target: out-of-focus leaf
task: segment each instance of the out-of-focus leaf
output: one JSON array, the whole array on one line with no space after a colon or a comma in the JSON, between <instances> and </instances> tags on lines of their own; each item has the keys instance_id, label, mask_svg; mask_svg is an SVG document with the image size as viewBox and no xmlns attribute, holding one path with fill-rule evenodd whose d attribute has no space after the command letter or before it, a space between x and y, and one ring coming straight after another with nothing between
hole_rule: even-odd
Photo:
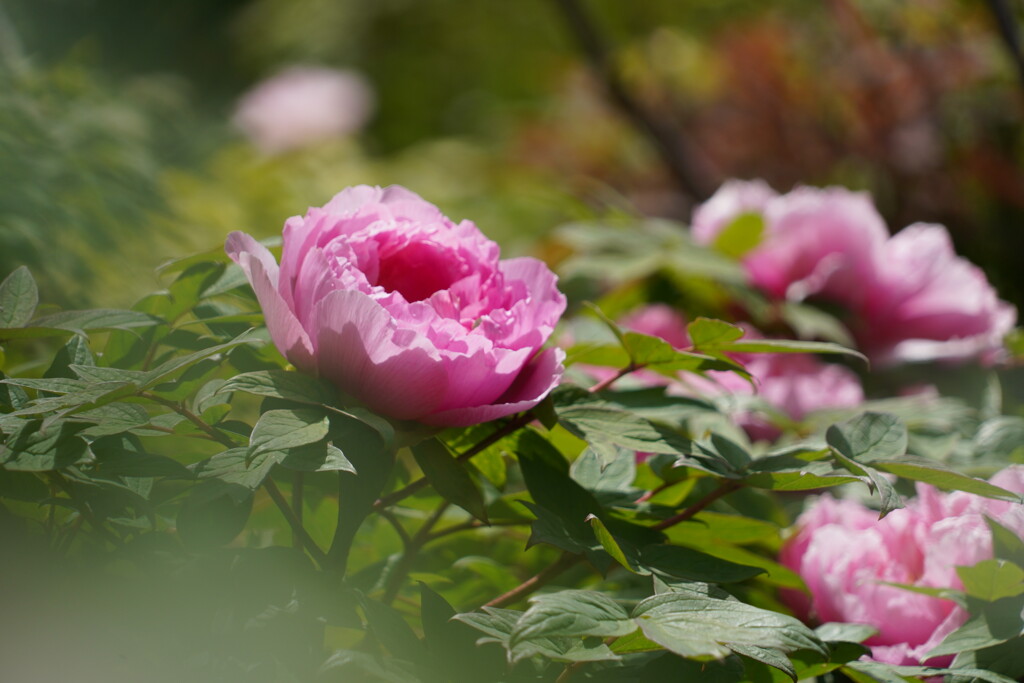
<instances>
[{"instance_id":1,"label":"out-of-focus leaf","mask_svg":"<svg viewBox=\"0 0 1024 683\"><path fill-rule=\"evenodd\" d=\"M413 456L428 480L442 497L465 510L478 519L486 523L487 519L486 507L482 492L469 474L464 464L454 458L445 446L436 437L419 442L411 448Z\"/></svg>"},{"instance_id":2,"label":"out-of-focus leaf","mask_svg":"<svg viewBox=\"0 0 1024 683\"><path fill-rule=\"evenodd\" d=\"M37 286L27 267L20 266L8 275L0 285L0 338L8 338L5 328L21 328L30 320L38 304L39 299Z\"/></svg>"},{"instance_id":3,"label":"out-of-focus leaf","mask_svg":"<svg viewBox=\"0 0 1024 683\"><path fill-rule=\"evenodd\" d=\"M1024 569L1008 561L997 559L987 559L969 567L957 567L957 573L963 583L965 592L972 597L991 602L1002 598L1013 597L1024 593Z\"/></svg>"},{"instance_id":4,"label":"out-of-focus leaf","mask_svg":"<svg viewBox=\"0 0 1024 683\"><path fill-rule=\"evenodd\" d=\"M713 245L716 250L732 258L740 258L760 244L765 228L764 218L758 213L742 213L727 224L716 236Z\"/></svg>"}]
</instances>

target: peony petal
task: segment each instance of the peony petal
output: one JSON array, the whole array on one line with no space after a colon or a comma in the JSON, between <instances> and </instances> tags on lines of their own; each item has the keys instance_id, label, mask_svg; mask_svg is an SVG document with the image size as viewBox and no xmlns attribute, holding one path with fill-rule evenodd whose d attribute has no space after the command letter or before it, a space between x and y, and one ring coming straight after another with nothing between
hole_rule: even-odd
<instances>
[{"instance_id":1,"label":"peony petal","mask_svg":"<svg viewBox=\"0 0 1024 683\"><path fill-rule=\"evenodd\" d=\"M228 255L237 262L246 274L263 311L266 325L276 347L290 362L303 371L310 372L315 370L314 349L310 338L277 290L278 267L269 251L250 236L240 232L233 232L225 243Z\"/></svg>"},{"instance_id":2,"label":"peony petal","mask_svg":"<svg viewBox=\"0 0 1024 683\"><path fill-rule=\"evenodd\" d=\"M422 419L437 408L445 396L449 380L439 353L427 338L408 329L400 328L384 308L361 292L346 290L337 290L326 295L317 305L314 317L319 326L317 333L318 362L321 375L334 382L342 390L381 414L398 419Z\"/></svg>"},{"instance_id":3,"label":"peony petal","mask_svg":"<svg viewBox=\"0 0 1024 683\"><path fill-rule=\"evenodd\" d=\"M562 349L550 348L539 353L524 367L508 391L493 404L439 411L422 419L425 423L443 426L466 426L486 422L530 409L537 405L559 384L564 368L561 364L566 355Z\"/></svg>"}]
</instances>

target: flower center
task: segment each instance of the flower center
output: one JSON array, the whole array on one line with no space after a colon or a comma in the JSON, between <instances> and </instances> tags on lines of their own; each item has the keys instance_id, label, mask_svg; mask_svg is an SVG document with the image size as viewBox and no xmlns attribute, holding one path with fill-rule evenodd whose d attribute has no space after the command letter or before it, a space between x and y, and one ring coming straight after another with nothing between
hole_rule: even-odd
<instances>
[{"instance_id":1,"label":"flower center","mask_svg":"<svg viewBox=\"0 0 1024 683\"><path fill-rule=\"evenodd\" d=\"M411 243L380 259L377 284L389 292L397 291L409 302L421 301L440 291L448 288L464 275L465 264L451 251L430 242L421 241Z\"/></svg>"}]
</instances>

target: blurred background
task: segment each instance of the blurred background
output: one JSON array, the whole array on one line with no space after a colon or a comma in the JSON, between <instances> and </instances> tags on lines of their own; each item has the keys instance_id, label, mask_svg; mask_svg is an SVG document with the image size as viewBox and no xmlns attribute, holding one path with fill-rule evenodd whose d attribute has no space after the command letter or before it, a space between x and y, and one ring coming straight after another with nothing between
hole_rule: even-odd
<instances>
[{"instance_id":1,"label":"blurred background","mask_svg":"<svg viewBox=\"0 0 1024 683\"><path fill-rule=\"evenodd\" d=\"M782 192L799 183L869 189L893 231L918 220L947 224L962 254L984 266L1005 299L1024 305L1024 277L1018 265L1024 249L1024 75L1007 39L1021 19L1022 3L939 0L896 3L873 0L702 0L623 3L616 0L521 0L513 4L444 0L5 0L0 11L0 275L27 263L42 286L42 300L65 306L124 306L161 284L152 269L167 258L219 247L228 231L238 229L267 237L278 234L285 219L355 183L407 185L456 219L469 218L511 254L537 249L538 238L568 220L658 216L687 221L693 206L729 177L762 177ZM252 89L274 76L307 81L297 114ZM310 136L273 137L274 116L304 115ZM312 67L338 69L343 77L318 86Z\"/></svg>"}]
</instances>

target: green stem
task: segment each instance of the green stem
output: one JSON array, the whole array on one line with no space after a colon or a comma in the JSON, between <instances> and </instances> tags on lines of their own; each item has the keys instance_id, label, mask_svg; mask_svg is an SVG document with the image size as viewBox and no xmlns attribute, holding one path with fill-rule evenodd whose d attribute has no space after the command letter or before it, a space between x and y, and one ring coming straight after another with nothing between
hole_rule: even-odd
<instances>
[{"instance_id":1,"label":"green stem","mask_svg":"<svg viewBox=\"0 0 1024 683\"><path fill-rule=\"evenodd\" d=\"M300 471L294 471L293 476L291 498L291 508L299 527L303 527L304 487L304 474ZM302 540L300 536L293 532L293 547L302 547Z\"/></svg>"},{"instance_id":2,"label":"green stem","mask_svg":"<svg viewBox=\"0 0 1024 683\"><path fill-rule=\"evenodd\" d=\"M310 554L320 567L326 566L328 560L326 555L307 533L302 524L301 520L290 506L272 478L268 477L263 482L263 486L286 520L291 528L294 539Z\"/></svg>"},{"instance_id":3,"label":"green stem","mask_svg":"<svg viewBox=\"0 0 1024 683\"><path fill-rule=\"evenodd\" d=\"M413 566L416 556L423 546L431 540L431 531L451 504L445 500L431 515L424 523L404 548L402 556L388 578L382 598L384 604L390 604L396 597L406 576Z\"/></svg>"}]
</instances>

